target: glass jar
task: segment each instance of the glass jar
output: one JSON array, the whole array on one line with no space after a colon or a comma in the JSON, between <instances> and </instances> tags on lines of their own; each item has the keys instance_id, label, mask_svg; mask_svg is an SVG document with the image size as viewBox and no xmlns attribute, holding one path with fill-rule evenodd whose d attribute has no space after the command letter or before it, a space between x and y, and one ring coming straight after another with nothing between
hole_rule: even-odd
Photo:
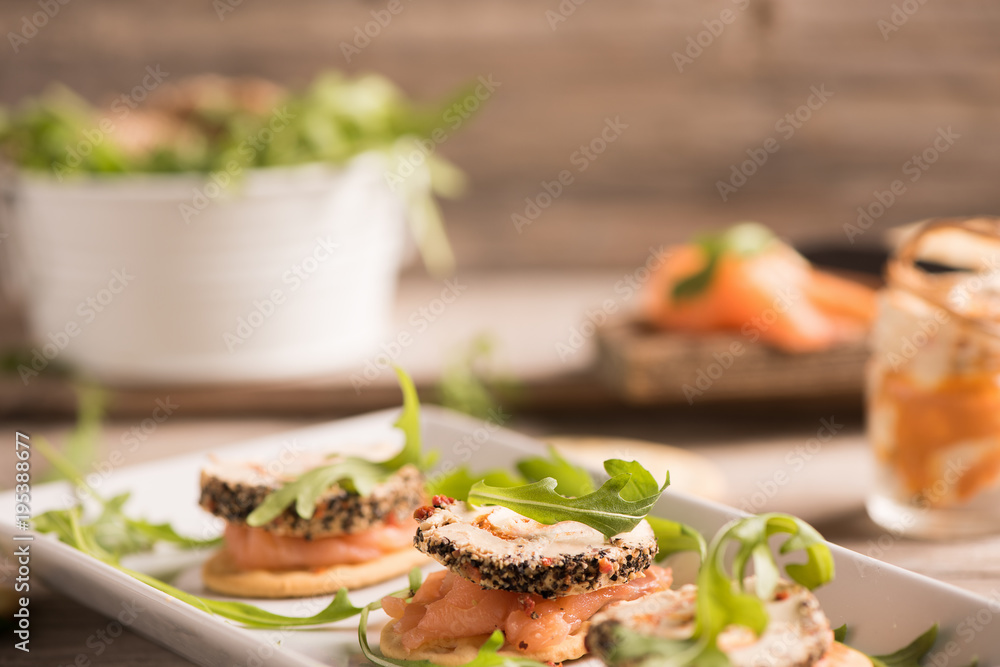
<instances>
[{"instance_id":1,"label":"glass jar","mask_svg":"<svg viewBox=\"0 0 1000 667\"><path fill-rule=\"evenodd\" d=\"M872 354L867 371L868 434L877 464L876 486L866 504L871 519L894 534L939 538L1000 532L1000 218L927 221L902 242L887 266L887 284L879 296L879 310L872 336Z\"/></svg>"}]
</instances>

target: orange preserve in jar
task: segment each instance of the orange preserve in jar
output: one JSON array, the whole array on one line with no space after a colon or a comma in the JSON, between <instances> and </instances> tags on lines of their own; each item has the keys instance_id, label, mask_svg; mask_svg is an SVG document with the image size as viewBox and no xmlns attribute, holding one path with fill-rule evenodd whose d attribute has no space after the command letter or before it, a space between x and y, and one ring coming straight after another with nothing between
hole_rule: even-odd
<instances>
[{"instance_id":1,"label":"orange preserve in jar","mask_svg":"<svg viewBox=\"0 0 1000 667\"><path fill-rule=\"evenodd\" d=\"M894 533L940 538L1000 531L1000 218L928 221L908 237L888 263L886 288L879 294L879 311L872 335L872 351L867 380L868 433L878 468L876 487L866 503L872 520Z\"/></svg>"}]
</instances>

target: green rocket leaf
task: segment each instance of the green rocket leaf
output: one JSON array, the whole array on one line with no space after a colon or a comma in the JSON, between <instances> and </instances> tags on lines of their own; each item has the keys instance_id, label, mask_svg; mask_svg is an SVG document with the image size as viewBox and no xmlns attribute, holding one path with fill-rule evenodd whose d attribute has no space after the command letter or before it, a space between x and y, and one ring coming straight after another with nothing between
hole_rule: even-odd
<instances>
[{"instance_id":1,"label":"green rocket leaf","mask_svg":"<svg viewBox=\"0 0 1000 667\"><path fill-rule=\"evenodd\" d=\"M313 516L319 498L334 485L339 484L360 495L368 495L377 486L405 465L414 465L424 470L433 464L434 457L422 453L419 413L419 400L411 378L401 369L395 367L403 395L403 411L393 426L404 432L405 444L398 454L383 462L374 462L363 458L349 456L339 459L333 463L310 470L271 493L247 516L247 524L254 527L266 525L282 514L288 507L294 504L296 513L307 520Z\"/></svg>"},{"instance_id":2,"label":"green rocket leaf","mask_svg":"<svg viewBox=\"0 0 1000 667\"><path fill-rule=\"evenodd\" d=\"M556 492L557 480L550 476L530 484L514 487L495 487L482 482L475 483L470 491L468 501L471 505L501 505L546 525L565 521L577 521L598 530L607 537L630 531L645 518L669 483L669 476L662 486L650 489L645 478L634 472L612 473L627 467L640 465L613 459L605 462L605 469L613 476L594 492L578 497L567 497ZM639 475L641 482L632 481Z\"/></svg>"}]
</instances>

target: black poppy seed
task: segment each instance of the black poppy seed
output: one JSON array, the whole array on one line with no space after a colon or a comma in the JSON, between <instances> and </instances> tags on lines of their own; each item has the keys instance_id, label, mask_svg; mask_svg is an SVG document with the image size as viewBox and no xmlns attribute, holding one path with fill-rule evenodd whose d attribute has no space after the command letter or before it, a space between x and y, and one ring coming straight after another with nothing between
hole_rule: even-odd
<instances>
[{"instance_id":1,"label":"black poppy seed","mask_svg":"<svg viewBox=\"0 0 1000 667\"><path fill-rule=\"evenodd\" d=\"M393 516L403 515L422 503L423 476L414 468L403 468L368 497L362 497L335 487L328 491L333 496L321 500L312 519L302 519L291 507L266 527L270 531L283 535L316 537L361 532L384 522ZM231 523L244 523L247 517L273 489L269 486L261 485L251 486L229 483L216 477L208 477L202 487L199 502L205 509Z\"/></svg>"}]
</instances>

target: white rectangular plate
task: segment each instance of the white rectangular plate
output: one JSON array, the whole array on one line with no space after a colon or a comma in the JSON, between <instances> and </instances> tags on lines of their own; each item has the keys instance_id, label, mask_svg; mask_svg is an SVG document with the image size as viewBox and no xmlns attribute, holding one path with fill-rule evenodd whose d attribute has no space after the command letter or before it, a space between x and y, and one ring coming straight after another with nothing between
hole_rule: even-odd
<instances>
[{"instance_id":1,"label":"white rectangular plate","mask_svg":"<svg viewBox=\"0 0 1000 667\"><path fill-rule=\"evenodd\" d=\"M110 617L120 617L130 606L139 609L130 629L203 666L255 665L298 666L364 664L357 645L356 618L309 630L249 630L203 612L144 585L130 577L47 536L38 535L32 544L31 572L74 599ZM897 650L936 622L942 630L929 664L939 667L966 665L977 655L981 665L1000 664L1000 632L989 623L1000 608L998 603L832 545L837 567L836 580L817 593L834 627L847 623L852 630L851 644L875 654ZM207 452L118 469L97 490L105 496L129 490L133 494L127 510L152 521L170 521L182 534L207 537L220 533L221 523L198 508L199 472L210 453L224 459L271 459L295 451L354 451L369 444L401 442L401 435L390 426L398 411L387 410ZM422 412L425 447L441 449L443 467L466 464L477 470L497 466L508 467L519 458L544 452L541 442L438 408L424 407ZM171 551L130 559L125 565L172 581L176 585L197 595L211 595L201 587L200 564L207 554ZM667 490L654 513L692 525L709 537L722 525L740 514L735 510ZM67 507L70 489L64 482L35 486L32 495L33 514ZM278 613L305 617L325 607L330 596L303 600L250 602ZM383 584L350 593L353 603L360 606L407 585L403 576ZM675 562L676 579L683 582L694 574L690 562ZM0 534L5 545L13 545L14 525L0 522ZM377 645L377 632L386 619L380 611L372 616L372 641ZM13 492L2 494L4 517L13 515Z\"/></svg>"}]
</instances>

